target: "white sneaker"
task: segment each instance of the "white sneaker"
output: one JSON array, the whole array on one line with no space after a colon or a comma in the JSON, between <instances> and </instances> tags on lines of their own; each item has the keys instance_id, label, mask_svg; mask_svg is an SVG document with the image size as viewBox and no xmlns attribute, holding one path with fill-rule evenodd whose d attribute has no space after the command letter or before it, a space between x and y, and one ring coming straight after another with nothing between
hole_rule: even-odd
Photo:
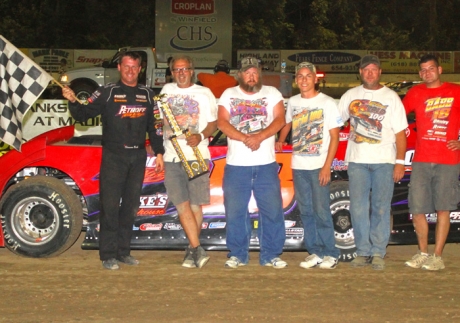
<instances>
[{"instance_id":1,"label":"white sneaker","mask_svg":"<svg viewBox=\"0 0 460 323\"><path fill-rule=\"evenodd\" d=\"M287 262L283 261L281 258L277 257L275 258L274 258L269 262L265 263L264 266L267 266L272 267L276 269L281 269L286 267L287 266Z\"/></svg>"},{"instance_id":2,"label":"white sneaker","mask_svg":"<svg viewBox=\"0 0 460 323\"><path fill-rule=\"evenodd\" d=\"M319 268L324 269L335 269L338 263L338 259L330 256L325 256L323 259L322 263L319 264Z\"/></svg>"},{"instance_id":3,"label":"white sneaker","mask_svg":"<svg viewBox=\"0 0 460 323\"><path fill-rule=\"evenodd\" d=\"M422 266L426 263L429 258L429 254L420 252L413 256L411 260L405 262L405 265L414 268L422 268Z\"/></svg>"},{"instance_id":4,"label":"white sneaker","mask_svg":"<svg viewBox=\"0 0 460 323\"><path fill-rule=\"evenodd\" d=\"M444 269L445 267L444 263L441 257L440 256L432 255L433 256L429 256L427 261L425 262L421 268L425 270L435 271Z\"/></svg>"},{"instance_id":5,"label":"white sneaker","mask_svg":"<svg viewBox=\"0 0 460 323\"><path fill-rule=\"evenodd\" d=\"M240 266L245 266L246 264L241 262L237 257L233 256L226 261L224 266L227 268L229 268L234 269L239 267Z\"/></svg>"},{"instance_id":6,"label":"white sneaker","mask_svg":"<svg viewBox=\"0 0 460 323\"><path fill-rule=\"evenodd\" d=\"M319 257L315 254L313 254L309 256L304 259L306 260L300 263L300 267L305 268L307 269L312 268L322 263L323 261L323 259Z\"/></svg>"}]
</instances>

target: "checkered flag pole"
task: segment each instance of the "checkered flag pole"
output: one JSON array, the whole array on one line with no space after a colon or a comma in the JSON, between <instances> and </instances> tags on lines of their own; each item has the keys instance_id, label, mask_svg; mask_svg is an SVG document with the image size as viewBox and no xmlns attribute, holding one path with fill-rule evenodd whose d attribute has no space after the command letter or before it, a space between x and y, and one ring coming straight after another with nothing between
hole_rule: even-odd
<instances>
[{"instance_id":1,"label":"checkered flag pole","mask_svg":"<svg viewBox=\"0 0 460 323\"><path fill-rule=\"evenodd\" d=\"M42 93L53 78L37 64L4 38L0 34L0 140L20 151L22 140L22 120L27 111Z\"/></svg>"}]
</instances>

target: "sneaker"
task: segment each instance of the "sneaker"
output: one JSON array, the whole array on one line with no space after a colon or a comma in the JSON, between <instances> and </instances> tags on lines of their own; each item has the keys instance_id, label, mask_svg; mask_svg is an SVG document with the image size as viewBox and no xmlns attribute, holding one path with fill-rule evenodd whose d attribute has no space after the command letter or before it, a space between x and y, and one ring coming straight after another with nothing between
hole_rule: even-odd
<instances>
[{"instance_id":1,"label":"sneaker","mask_svg":"<svg viewBox=\"0 0 460 323\"><path fill-rule=\"evenodd\" d=\"M245 266L246 264L241 262L237 257L233 256L226 261L224 266L227 268L231 268L234 269L239 267L240 266Z\"/></svg>"},{"instance_id":2,"label":"sneaker","mask_svg":"<svg viewBox=\"0 0 460 323\"><path fill-rule=\"evenodd\" d=\"M287 265L287 263L280 258L279 257L275 257L277 258L273 258L270 262L265 263L264 266L272 267L276 269L281 269L286 267Z\"/></svg>"},{"instance_id":3,"label":"sneaker","mask_svg":"<svg viewBox=\"0 0 460 323\"><path fill-rule=\"evenodd\" d=\"M383 258L379 255L377 255L377 254L373 256L371 260L372 269L377 270L383 270L385 267L385 262Z\"/></svg>"},{"instance_id":4,"label":"sneaker","mask_svg":"<svg viewBox=\"0 0 460 323\"><path fill-rule=\"evenodd\" d=\"M185 256L183 261L182 266L186 268L196 268L195 262L192 256L191 252L190 247L187 247L185 251Z\"/></svg>"},{"instance_id":5,"label":"sneaker","mask_svg":"<svg viewBox=\"0 0 460 323\"><path fill-rule=\"evenodd\" d=\"M335 269L338 263L338 259L330 256L326 256L321 260L323 261L319 264L319 268L322 269Z\"/></svg>"},{"instance_id":6,"label":"sneaker","mask_svg":"<svg viewBox=\"0 0 460 323\"><path fill-rule=\"evenodd\" d=\"M201 268L207 263L210 258L206 253L204 249L200 246L199 246L195 248L190 248L191 255L193 260L196 267Z\"/></svg>"},{"instance_id":7,"label":"sneaker","mask_svg":"<svg viewBox=\"0 0 460 323\"><path fill-rule=\"evenodd\" d=\"M323 259L316 255L317 254L312 254L305 258L305 261L304 261L300 263L300 267L308 269L311 268L315 267L323 262Z\"/></svg>"},{"instance_id":8,"label":"sneaker","mask_svg":"<svg viewBox=\"0 0 460 323\"><path fill-rule=\"evenodd\" d=\"M429 254L420 252L421 253L418 253L411 258L411 260L405 262L405 265L414 268L420 268L426 263L429 258Z\"/></svg>"},{"instance_id":9,"label":"sneaker","mask_svg":"<svg viewBox=\"0 0 460 323\"><path fill-rule=\"evenodd\" d=\"M133 266L134 265L138 265L139 263L139 261L133 257L129 255L127 256L120 256L118 259L119 262L129 265Z\"/></svg>"},{"instance_id":10,"label":"sneaker","mask_svg":"<svg viewBox=\"0 0 460 323\"><path fill-rule=\"evenodd\" d=\"M425 270L435 271L440 270L445 268L444 262L440 256L432 255L433 256L429 256L427 261L423 264L421 268Z\"/></svg>"},{"instance_id":11,"label":"sneaker","mask_svg":"<svg viewBox=\"0 0 460 323\"><path fill-rule=\"evenodd\" d=\"M370 257L368 256L357 256L354 260L350 262L350 266L353 267L362 267L366 266L370 264Z\"/></svg>"},{"instance_id":12,"label":"sneaker","mask_svg":"<svg viewBox=\"0 0 460 323\"><path fill-rule=\"evenodd\" d=\"M112 270L118 270L120 268L118 264L118 261L114 258L110 258L110 259L102 261L102 264L105 269Z\"/></svg>"}]
</instances>

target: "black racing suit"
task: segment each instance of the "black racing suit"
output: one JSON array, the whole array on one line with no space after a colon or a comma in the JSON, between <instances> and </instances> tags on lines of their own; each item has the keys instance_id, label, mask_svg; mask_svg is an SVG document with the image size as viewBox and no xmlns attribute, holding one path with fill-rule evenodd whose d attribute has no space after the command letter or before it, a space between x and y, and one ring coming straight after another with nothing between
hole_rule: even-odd
<instances>
[{"instance_id":1,"label":"black racing suit","mask_svg":"<svg viewBox=\"0 0 460 323\"><path fill-rule=\"evenodd\" d=\"M119 258L130 254L130 245L133 226L138 209L145 170L146 156L145 143L147 131L149 135L150 143L155 154L164 154L163 138L155 133L154 120L154 108L153 91L141 84L131 88L119 81L115 84L111 83L96 90L89 99L88 105L81 105L77 103L69 103L69 109L72 116L75 120L83 122L100 114L102 121L102 159L100 171L100 198L101 208L100 219L99 252L101 260L107 260L111 258Z\"/></svg>"}]
</instances>

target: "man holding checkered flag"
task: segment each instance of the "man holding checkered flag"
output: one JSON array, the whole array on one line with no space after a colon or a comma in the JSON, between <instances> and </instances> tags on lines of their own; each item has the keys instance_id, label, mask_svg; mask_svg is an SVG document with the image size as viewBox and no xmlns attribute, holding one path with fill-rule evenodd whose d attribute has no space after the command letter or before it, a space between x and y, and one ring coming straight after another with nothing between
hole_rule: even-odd
<instances>
[{"instance_id":1,"label":"man holding checkered flag","mask_svg":"<svg viewBox=\"0 0 460 323\"><path fill-rule=\"evenodd\" d=\"M45 71L33 61L13 45L0 35L0 140L10 145L20 152L22 137L22 121L24 116L29 108L37 99L45 89L48 84L53 78Z\"/></svg>"}]
</instances>

